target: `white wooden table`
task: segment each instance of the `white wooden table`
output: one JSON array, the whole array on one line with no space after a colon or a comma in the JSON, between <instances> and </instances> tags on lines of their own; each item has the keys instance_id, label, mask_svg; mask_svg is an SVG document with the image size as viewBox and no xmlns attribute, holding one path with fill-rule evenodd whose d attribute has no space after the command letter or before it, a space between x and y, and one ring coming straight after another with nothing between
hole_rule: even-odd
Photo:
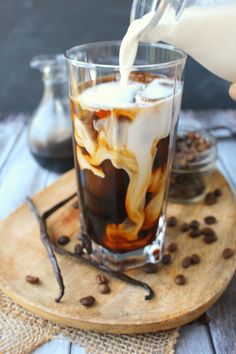
<instances>
[{"instance_id":1,"label":"white wooden table","mask_svg":"<svg viewBox=\"0 0 236 354\"><path fill-rule=\"evenodd\" d=\"M38 166L32 157L27 147L26 139L27 131L27 120L23 114L0 122L0 219L4 218L17 207L19 206L27 195L32 195L50 184L58 178L58 174L45 170ZM231 283L219 301L208 311L212 319L209 325L202 324L198 322L184 326L180 331L180 336L176 350L176 354L236 354L236 276ZM218 142L218 166L230 184L236 194L236 138L229 140ZM236 111L213 111L209 112L202 112L196 113L190 112L182 114L183 119L187 119L192 124L193 121L201 121L202 124L218 121L221 125L225 123L236 126ZM34 354L83 354L85 350L58 336L58 338L47 343L35 350Z\"/></svg>"}]
</instances>

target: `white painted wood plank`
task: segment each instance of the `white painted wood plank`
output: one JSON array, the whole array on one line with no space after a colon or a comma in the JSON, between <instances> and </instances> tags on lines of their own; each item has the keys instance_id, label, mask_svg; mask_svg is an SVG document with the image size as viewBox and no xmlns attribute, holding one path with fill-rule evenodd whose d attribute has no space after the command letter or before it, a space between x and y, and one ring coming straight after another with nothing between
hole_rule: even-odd
<instances>
[{"instance_id":1,"label":"white painted wood plank","mask_svg":"<svg viewBox=\"0 0 236 354\"><path fill-rule=\"evenodd\" d=\"M214 354L214 350L213 350L208 331L207 326L199 323L200 322L196 322L185 326L180 329L180 335L176 348L176 354Z\"/></svg>"},{"instance_id":2,"label":"white painted wood plank","mask_svg":"<svg viewBox=\"0 0 236 354\"><path fill-rule=\"evenodd\" d=\"M233 190L236 191L236 140L231 140L227 141L223 141L217 144L218 150L218 154L219 158L222 168L226 173L228 176L228 180Z\"/></svg>"},{"instance_id":3,"label":"white painted wood plank","mask_svg":"<svg viewBox=\"0 0 236 354\"><path fill-rule=\"evenodd\" d=\"M210 110L206 111L188 111L184 112L184 114L189 120L189 116L197 122L199 122L206 128L213 128L217 126L222 126L230 128L232 131L236 133L236 110Z\"/></svg>"},{"instance_id":4,"label":"white painted wood plank","mask_svg":"<svg viewBox=\"0 0 236 354\"><path fill-rule=\"evenodd\" d=\"M212 320L209 325L216 353L217 354L236 354L236 275L233 280L217 304L210 309L209 313L212 318Z\"/></svg>"},{"instance_id":5,"label":"white painted wood plank","mask_svg":"<svg viewBox=\"0 0 236 354\"><path fill-rule=\"evenodd\" d=\"M235 195L236 198L236 184L235 179L231 174L225 167L225 166L219 158L217 162L217 167L222 174L225 178L230 186L232 191Z\"/></svg>"},{"instance_id":6,"label":"white painted wood plank","mask_svg":"<svg viewBox=\"0 0 236 354\"><path fill-rule=\"evenodd\" d=\"M40 347L35 350L32 354L70 354L70 343L69 341L65 339L61 339L57 338L46 343Z\"/></svg>"},{"instance_id":7,"label":"white painted wood plank","mask_svg":"<svg viewBox=\"0 0 236 354\"><path fill-rule=\"evenodd\" d=\"M17 116L11 116L4 120L5 121L0 121L0 172L3 167L9 155L14 148L14 147L18 140L23 130L25 125L26 119L23 115L19 115Z\"/></svg>"},{"instance_id":8,"label":"white painted wood plank","mask_svg":"<svg viewBox=\"0 0 236 354\"><path fill-rule=\"evenodd\" d=\"M26 144L26 137L27 133L25 129L16 144L14 149L10 155L0 175L0 218L4 218L17 207L22 203L27 195L33 195L44 187L48 176L48 171L41 168L32 157Z\"/></svg>"}]
</instances>

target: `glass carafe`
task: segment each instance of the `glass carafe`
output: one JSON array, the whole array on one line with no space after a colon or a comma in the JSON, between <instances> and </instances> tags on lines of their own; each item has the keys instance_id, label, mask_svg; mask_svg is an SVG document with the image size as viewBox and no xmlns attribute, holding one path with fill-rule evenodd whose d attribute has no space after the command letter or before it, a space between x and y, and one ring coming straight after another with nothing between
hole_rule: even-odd
<instances>
[{"instance_id":1,"label":"glass carafe","mask_svg":"<svg viewBox=\"0 0 236 354\"><path fill-rule=\"evenodd\" d=\"M31 153L40 165L45 168L56 171L65 171L73 167L72 131L71 129L70 110L68 95L68 90L67 79L64 55L59 54L57 55L41 55L33 58L30 64L32 68L36 68L42 72L42 78L44 85L44 91L43 96L31 119L28 132L28 142Z\"/></svg>"},{"instance_id":2,"label":"glass carafe","mask_svg":"<svg viewBox=\"0 0 236 354\"><path fill-rule=\"evenodd\" d=\"M198 62L210 71L220 77L231 82L236 82L236 67L235 63L236 57L236 48L235 44L236 32L235 20L236 14L236 4L235 0L134 0L131 11L131 22L136 19L140 19L148 13L154 12L149 24L143 32L139 40L146 42L154 42L163 41L173 45L185 51Z\"/></svg>"}]
</instances>

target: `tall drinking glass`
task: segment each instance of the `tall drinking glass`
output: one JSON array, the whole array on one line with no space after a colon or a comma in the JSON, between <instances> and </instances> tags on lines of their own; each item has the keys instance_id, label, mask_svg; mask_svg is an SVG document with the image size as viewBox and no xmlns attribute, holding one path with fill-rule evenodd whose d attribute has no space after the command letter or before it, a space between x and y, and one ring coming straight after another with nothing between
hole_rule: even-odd
<instances>
[{"instance_id":1,"label":"tall drinking glass","mask_svg":"<svg viewBox=\"0 0 236 354\"><path fill-rule=\"evenodd\" d=\"M186 57L183 52L173 47L161 44L140 44L134 65L131 69L128 85L123 85L120 81L119 58L120 42L102 42L74 47L66 52L69 81L69 89L74 142L74 157L80 207L81 232L92 245L92 255L116 269L137 267L145 263L157 263L161 258L166 226L165 214L167 201L168 179L170 171L173 149L181 102L183 83L183 74Z\"/></svg>"}]
</instances>

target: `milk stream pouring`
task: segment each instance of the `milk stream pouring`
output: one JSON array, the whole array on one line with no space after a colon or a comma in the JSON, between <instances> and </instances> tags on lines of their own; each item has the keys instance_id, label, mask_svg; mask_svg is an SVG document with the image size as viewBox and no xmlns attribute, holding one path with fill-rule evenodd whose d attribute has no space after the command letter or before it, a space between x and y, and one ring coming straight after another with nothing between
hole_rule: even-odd
<instances>
[{"instance_id":1,"label":"milk stream pouring","mask_svg":"<svg viewBox=\"0 0 236 354\"><path fill-rule=\"evenodd\" d=\"M134 63L139 41L148 42L154 42L163 41L175 46L185 51L198 62L210 71L221 78L236 83L236 0L162 0L158 1L154 0L134 0L131 12L131 23L121 45L120 57L121 73L123 84L127 81L128 73L126 68Z\"/></svg>"}]
</instances>

